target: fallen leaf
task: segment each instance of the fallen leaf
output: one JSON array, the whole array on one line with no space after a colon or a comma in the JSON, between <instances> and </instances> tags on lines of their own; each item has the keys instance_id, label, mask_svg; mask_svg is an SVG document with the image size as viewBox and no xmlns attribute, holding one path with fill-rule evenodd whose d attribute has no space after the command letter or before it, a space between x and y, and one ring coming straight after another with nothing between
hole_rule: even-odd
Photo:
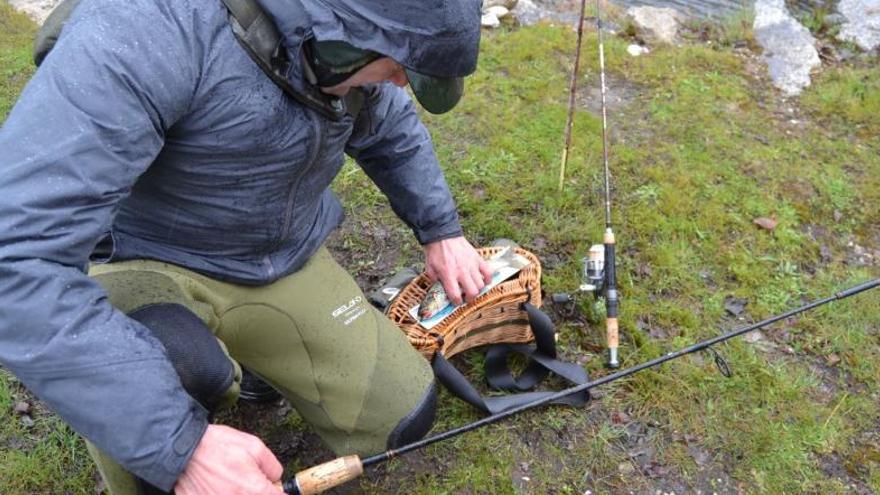
<instances>
[{"instance_id":1,"label":"fallen leaf","mask_svg":"<svg viewBox=\"0 0 880 495\"><path fill-rule=\"evenodd\" d=\"M611 415L611 419L613 424L621 425L622 424L628 424L631 420L630 416L624 412L620 411L614 411Z\"/></svg>"},{"instance_id":2,"label":"fallen leaf","mask_svg":"<svg viewBox=\"0 0 880 495\"><path fill-rule=\"evenodd\" d=\"M759 226L764 229L771 231L775 229L778 223L775 217L769 218L765 217L754 218L753 223Z\"/></svg>"},{"instance_id":3,"label":"fallen leaf","mask_svg":"<svg viewBox=\"0 0 880 495\"><path fill-rule=\"evenodd\" d=\"M835 353L832 353L826 357L826 361L829 367L830 366L834 366L840 363L841 361L841 357Z\"/></svg>"}]
</instances>

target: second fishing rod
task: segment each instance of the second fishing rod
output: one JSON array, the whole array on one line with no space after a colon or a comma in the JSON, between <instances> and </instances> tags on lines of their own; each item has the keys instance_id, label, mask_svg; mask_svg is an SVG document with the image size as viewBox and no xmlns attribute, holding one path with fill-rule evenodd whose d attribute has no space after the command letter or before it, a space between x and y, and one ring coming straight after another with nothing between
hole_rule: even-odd
<instances>
[{"instance_id":1,"label":"second fishing rod","mask_svg":"<svg viewBox=\"0 0 880 495\"><path fill-rule=\"evenodd\" d=\"M517 414L549 403L567 396L590 390L601 385L609 383L689 354L705 350L713 351L715 362L721 372L726 376L730 375L727 365L714 350L712 346L835 301L844 299L880 286L880 279L873 279L766 319L754 324L739 328L645 362L561 391L543 398L484 418L469 424L431 436L404 446L373 456L362 459L355 455L338 458L334 460L299 472L291 479L279 484L286 494L310 495L317 494L356 478L362 474L365 468L383 463L401 455L441 441L446 440Z\"/></svg>"},{"instance_id":2,"label":"second fishing rod","mask_svg":"<svg viewBox=\"0 0 880 495\"><path fill-rule=\"evenodd\" d=\"M616 274L616 237L613 229L611 205L611 178L609 162L608 125L606 96L607 92L602 19L601 0L596 0L596 17L599 63L601 106L603 172L604 184L604 217L605 227L602 244L596 244L591 247L587 256L583 258L582 281L579 292L591 292L597 299L604 298L605 312L606 342L608 353L606 364L610 368L615 369L619 367L618 349L619 345L619 299ZM579 66L582 42L586 0L582 0L578 25L575 59L570 80L567 122L560 170L559 191L563 188L566 167L570 151ZM571 298L566 294L561 296L565 299Z\"/></svg>"}]
</instances>

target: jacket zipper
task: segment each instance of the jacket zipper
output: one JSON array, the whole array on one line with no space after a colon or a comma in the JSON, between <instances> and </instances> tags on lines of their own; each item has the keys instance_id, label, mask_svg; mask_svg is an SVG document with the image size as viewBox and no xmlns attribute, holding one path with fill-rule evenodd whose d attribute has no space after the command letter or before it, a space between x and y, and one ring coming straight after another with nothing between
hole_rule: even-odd
<instances>
[{"instance_id":1,"label":"jacket zipper","mask_svg":"<svg viewBox=\"0 0 880 495\"><path fill-rule=\"evenodd\" d=\"M289 236L291 227L294 207L298 189L303 177L311 171L316 165L318 155L323 143L323 119L318 116L314 110L310 109L306 109L311 120L314 138L314 145L309 155L309 159L304 169L295 177L288 195L284 219L279 237L265 257L264 261L267 267L267 274L271 280L275 278L275 268L271 261L271 253L275 251Z\"/></svg>"}]
</instances>

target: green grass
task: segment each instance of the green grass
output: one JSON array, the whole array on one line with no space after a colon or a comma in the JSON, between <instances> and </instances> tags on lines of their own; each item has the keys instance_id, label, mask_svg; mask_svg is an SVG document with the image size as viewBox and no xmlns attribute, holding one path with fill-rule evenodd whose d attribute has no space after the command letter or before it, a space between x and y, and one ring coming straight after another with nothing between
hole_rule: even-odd
<instances>
[{"instance_id":1,"label":"green grass","mask_svg":"<svg viewBox=\"0 0 880 495\"><path fill-rule=\"evenodd\" d=\"M34 23L24 15L16 12L4 1L0 6L0 120L6 117L24 84L33 72L33 65L31 57L31 49L35 28Z\"/></svg>"},{"instance_id":2,"label":"green grass","mask_svg":"<svg viewBox=\"0 0 880 495\"><path fill-rule=\"evenodd\" d=\"M29 413L34 425L27 425L13 410L14 403L25 399L24 391L6 370L0 370L0 485L3 494L68 493L94 493L93 467L80 438L56 416L39 407Z\"/></svg>"},{"instance_id":3,"label":"green grass","mask_svg":"<svg viewBox=\"0 0 880 495\"><path fill-rule=\"evenodd\" d=\"M880 116L880 72L872 66L824 68L801 98L782 104L765 78L756 77L739 50L752 43L747 13L717 28L694 27L715 42L653 48L649 56L629 57L625 39L607 38L606 53L611 91L623 89L629 104L610 114L615 231L618 235L623 365L630 366L742 324L725 316L724 299L729 295L748 300L745 318L755 321L876 275L877 267L854 264L853 245L880 248ZM608 386L587 410L555 408L533 412L430 448L413 458L400 458L361 484L370 492L445 493L641 493L682 486L691 491L731 487L750 493L846 493L850 482L880 492L880 416L877 409L880 373L880 297L874 292L809 313L764 332L775 347L768 350L740 339L718 347L735 372L729 380L718 374L709 355L690 356ZM574 33L564 28L540 26L485 33L478 72L468 79L464 99L452 113L425 116L470 238L478 244L509 236L544 259L546 292L571 291L578 285L578 260L603 233L600 120L582 107L577 112L564 191L557 188ZM89 493L92 473L76 438L50 414L39 416L36 427L25 431L10 409L22 390L0 374L0 483L3 493ZM381 222L409 260L419 259L418 246L385 205L381 194L354 165L348 165L333 185L361 229ZM0 3L0 116L7 112L29 73L30 23ZM605 373L594 350L603 344L601 326L562 322L561 348L566 356L585 358L593 376ZM437 431L479 418L472 409L443 394ZM595 35L586 34L580 93L599 84ZM642 468L633 450L651 451L652 466L666 474L657 477ZM354 234L343 240L341 248L369 252L373 247ZM756 217L775 217L779 225L771 232L753 225ZM478 380L481 366L476 356L467 356L464 368ZM617 424L608 418L612 411L626 411L633 423ZM691 455L695 445L710 455L704 466ZM9 440L23 435L29 440L19 449ZM642 425L645 434L635 437L627 428ZM579 310L590 312L590 302L582 301Z\"/></svg>"}]
</instances>

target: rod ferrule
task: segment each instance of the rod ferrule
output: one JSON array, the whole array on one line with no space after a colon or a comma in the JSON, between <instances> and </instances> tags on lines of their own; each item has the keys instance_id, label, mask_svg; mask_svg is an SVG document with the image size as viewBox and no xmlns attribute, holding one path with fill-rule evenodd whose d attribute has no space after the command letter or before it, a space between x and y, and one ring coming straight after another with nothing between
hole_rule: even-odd
<instances>
[{"instance_id":1,"label":"rod ferrule","mask_svg":"<svg viewBox=\"0 0 880 495\"><path fill-rule=\"evenodd\" d=\"M609 354L608 367L614 369L619 368L620 364L618 358L618 347L609 348Z\"/></svg>"}]
</instances>

